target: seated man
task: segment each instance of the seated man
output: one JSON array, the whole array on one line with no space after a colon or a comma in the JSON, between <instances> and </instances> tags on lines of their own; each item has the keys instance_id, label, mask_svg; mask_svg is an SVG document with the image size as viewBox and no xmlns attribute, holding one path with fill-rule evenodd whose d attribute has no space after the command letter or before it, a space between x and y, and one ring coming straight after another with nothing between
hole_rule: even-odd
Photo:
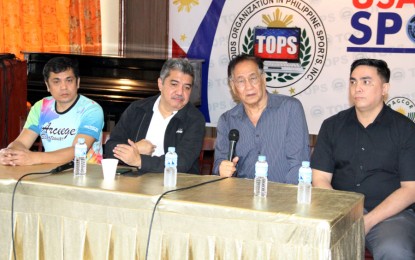
<instances>
[{"instance_id":1,"label":"seated man","mask_svg":"<svg viewBox=\"0 0 415 260\"><path fill-rule=\"evenodd\" d=\"M93 162L98 163L102 158L101 132L104 124L102 108L95 102L77 93L80 83L79 70L77 62L65 57L56 57L47 62L44 68L43 73L46 86L48 91L52 96L43 99L37 102L31 109L23 129L19 136L4 149L0 150L0 163L4 165L30 165L46 163L65 163L74 159L74 146L80 137L84 138L89 150L87 156L88 162ZM45 152L35 152L29 150L36 140L40 136Z\"/></svg>"},{"instance_id":2,"label":"seated man","mask_svg":"<svg viewBox=\"0 0 415 260\"><path fill-rule=\"evenodd\" d=\"M364 206L364 222L366 238L366 246L376 259L415 259L415 124L405 116L393 110L384 103L384 97L388 94L389 86L390 71L385 61L370 59L362 59L352 62L349 85L351 98L354 106L327 119L323 122L311 160L311 165L313 169L313 186L318 187L363 193L365 197Z\"/></svg>"},{"instance_id":3,"label":"seated man","mask_svg":"<svg viewBox=\"0 0 415 260\"><path fill-rule=\"evenodd\" d=\"M221 115L218 121L214 168L213 172L225 177L233 176L236 171L237 177L254 179L255 175L255 165L259 154L266 156L269 165L268 174L269 181L298 184L298 171L303 161L309 161L309 138L307 124L301 103L296 98L275 94L271 94L267 92L262 60L256 57L247 55L240 55L229 62L228 70L229 83L233 94L240 102L235 107ZM236 145L236 157L229 161L228 154L230 142L228 136L231 129L239 130L239 140Z\"/></svg>"},{"instance_id":4,"label":"seated man","mask_svg":"<svg viewBox=\"0 0 415 260\"><path fill-rule=\"evenodd\" d=\"M105 157L116 157L126 164L138 168L140 173L151 172L164 172L165 154L169 147L175 147L178 155L178 172L187 173L199 173L198 160L202 146L205 130L205 119L201 112L189 102L194 79L193 67L187 59L168 59L162 67L158 83L160 94L146 99L133 102L124 112L111 133L110 138L105 145Z\"/></svg>"}]
</instances>

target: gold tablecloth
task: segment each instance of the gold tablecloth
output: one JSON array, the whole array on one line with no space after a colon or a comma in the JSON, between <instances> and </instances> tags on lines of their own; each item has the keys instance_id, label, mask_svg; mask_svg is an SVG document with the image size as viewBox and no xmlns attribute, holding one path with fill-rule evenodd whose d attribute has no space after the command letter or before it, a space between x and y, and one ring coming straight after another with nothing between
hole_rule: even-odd
<instances>
[{"instance_id":1,"label":"gold tablecloth","mask_svg":"<svg viewBox=\"0 0 415 260\"><path fill-rule=\"evenodd\" d=\"M253 180L229 178L194 188L167 194L160 202L155 214L149 247L148 259L337 259L363 259L364 247L363 206L363 194L326 190L313 188L311 205L297 205L296 200L297 185L269 183L268 198L262 199L253 197ZM145 259L149 227L153 208L160 194L170 189L163 188L163 174L147 174L137 177L117 176L114 182L103 181L100 165L88 165L88 172L85 178L73 177L71 170L52 175L37 175L25 177L16 190L14 209L14 228L17 259ZM11 206L12 192L17 179L24 173L50 170L57 165L43 165L30 167L12 167L0 166L0 259L13 259L11 233ZM179 174L177 188L184 187L219 178L215 176Z\"/></svg>"}]
</instances>

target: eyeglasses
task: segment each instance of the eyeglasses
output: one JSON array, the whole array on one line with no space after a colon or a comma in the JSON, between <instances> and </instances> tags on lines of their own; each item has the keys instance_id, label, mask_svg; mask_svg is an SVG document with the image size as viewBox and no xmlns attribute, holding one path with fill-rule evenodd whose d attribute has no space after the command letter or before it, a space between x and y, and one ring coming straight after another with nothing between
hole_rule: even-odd
<instances>
[{"instance_id":1,"label":"eyeglasses","mask_svg":"<svg viewBox=\"0 0 415 260\"><path fill-rule=\"evenodd\" d=\"M261 79L260 75L256 74L253 74L249 76L248 79L247 79L243 77L242 76L235 79L236 80L231 79L236 87L239 89L244 89L246 86L247 81L249 81L250 84L254 86L256 86L260 83L260 79Z\"/></svg>"}]
</instances>

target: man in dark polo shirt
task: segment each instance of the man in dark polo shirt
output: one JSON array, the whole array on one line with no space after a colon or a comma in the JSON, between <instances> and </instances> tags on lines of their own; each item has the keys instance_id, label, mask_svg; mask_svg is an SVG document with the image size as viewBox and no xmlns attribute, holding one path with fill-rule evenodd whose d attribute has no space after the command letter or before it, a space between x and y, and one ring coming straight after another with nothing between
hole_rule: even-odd
<instances>
[{"instance_id":1,"label":"man in dark polo shirt","mask_svg":"<svg viewBox=\"0 0 415 260\"><path fill-rule=\"evenodd\" d=\"M390 70L384 61L371 59L359 59L352 64L349 83L351 100L355 106L327 119L323 122L311 160L311 165L313 169L313 186L317 187L335 189L362 193L366 196L364 204L365 210L364 220L366 239L366 246L372 253L375 259L415 259L415 125L410 119L386 106L384 101L389 89Z\"/></svg>"}]
</instances>

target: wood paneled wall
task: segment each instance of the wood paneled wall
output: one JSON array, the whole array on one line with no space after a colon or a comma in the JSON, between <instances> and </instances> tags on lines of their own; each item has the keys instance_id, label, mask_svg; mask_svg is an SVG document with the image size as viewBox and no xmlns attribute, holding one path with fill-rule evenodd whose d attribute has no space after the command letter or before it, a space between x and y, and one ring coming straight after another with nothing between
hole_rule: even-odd
<instances>
[{"instance_id":1,"label":"wood paneled wall","mask_svg":"<svg viewBox=\"0 0 415 260\"><path fill-rule=\"evenodd\" d=\"M145 0L121 0L120 5L121 3L121 23L122 55L129 57L135 57L166 58L168 57L168 1L160 0L153 1Z\"/></svg>"}]
</instances>

